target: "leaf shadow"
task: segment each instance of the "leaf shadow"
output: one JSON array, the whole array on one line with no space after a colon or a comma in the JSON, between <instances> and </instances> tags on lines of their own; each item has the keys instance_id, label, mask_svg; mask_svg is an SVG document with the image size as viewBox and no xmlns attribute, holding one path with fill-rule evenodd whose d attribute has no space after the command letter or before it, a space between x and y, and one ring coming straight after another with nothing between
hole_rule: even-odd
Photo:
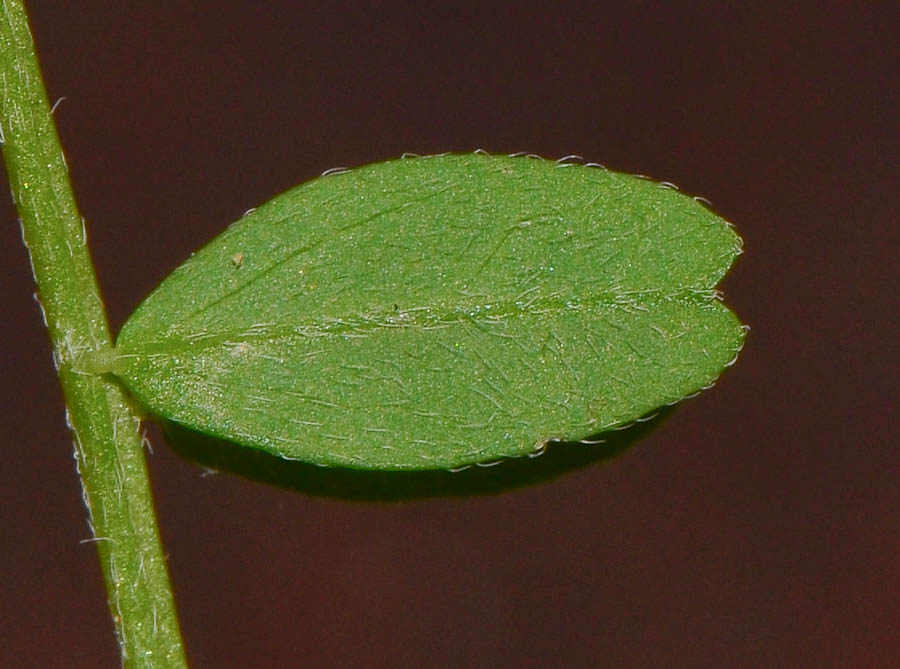
<instances>
[{"instance_id":1,"label":"leaf shadow","mask_svg":"<svg viewBox=\"0 0 900 669\"><path fill-rule=\"evenodd\" d=\"M257 482L320 497L329 497L352 501L398 502L417 499L490 495L549 481L592 464L608 460L622 454L664 422L675 407L665 407L653 416L639 420L625 429L611 431L595 436L603 443L550 442L541 456L506 459L494 465L476 465L460 471L374 471L319 466L283 459L265 452L191 430L174 422L157 419L170 446L182 458L215 470L236 475Z\"/></svg>"}]
</instances>

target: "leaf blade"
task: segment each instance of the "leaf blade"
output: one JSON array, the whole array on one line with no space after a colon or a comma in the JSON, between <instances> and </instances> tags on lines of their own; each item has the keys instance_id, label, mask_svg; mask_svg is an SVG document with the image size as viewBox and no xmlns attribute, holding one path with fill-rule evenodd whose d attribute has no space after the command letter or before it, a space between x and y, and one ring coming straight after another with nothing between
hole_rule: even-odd
<instances>
[{"instance_id":1,"label":"leaf blade","mask_svg":"<svg viewBox=\"0 0 900 669\"><path fill-rule=\"evenodd\" d=\"M602 170L531 159L469 155L390 161L319 179L279 196L230 228L173 273L130 317L117 341L119 377L151 410L194 428L282 455L324 464L381 469L439 468L528 453L550 437L580 438L633 419L710 384L740 349L743 332L735 317L715 299L714 287L740 249L740 241L729 225L687 197L647 181Z\"/></svg>"}]
</instances>

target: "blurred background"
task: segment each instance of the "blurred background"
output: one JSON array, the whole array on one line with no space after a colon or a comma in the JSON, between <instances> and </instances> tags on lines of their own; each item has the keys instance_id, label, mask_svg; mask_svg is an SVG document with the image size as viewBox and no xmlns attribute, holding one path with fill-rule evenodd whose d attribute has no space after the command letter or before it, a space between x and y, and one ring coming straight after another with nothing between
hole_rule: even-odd
<instances>
[{"instance_id":1,"label":"blurred background","mask_svg":"<svg viewBox=\"0 0 900 669\"><path fill-rule=\"evenodd\" d=\"M188 652L194 667L706 667L889 667L900 657L900 439L896 414L898 357L898 15L890 2L490 3L386 2L62 2L28 2L50 97L66 153L114 330L169 271L249 208L332 167L359 165L403 154L452 151L531 152L555 159L573 153L616 170L646 174L708 198L745 238L746 251L722 286L729 304L752 329L744 353L713 389L683 404L657 430L625 453L540 484L497 495L387 503L354 502L268 486L204 468L176 456L154 429L149 465ZM0 230L2 289L2 504L0 508L0 666L113 667L119 662L98 564L90 537L57 384L14 209L3 197Z\"/></svg>"}]
</instances>

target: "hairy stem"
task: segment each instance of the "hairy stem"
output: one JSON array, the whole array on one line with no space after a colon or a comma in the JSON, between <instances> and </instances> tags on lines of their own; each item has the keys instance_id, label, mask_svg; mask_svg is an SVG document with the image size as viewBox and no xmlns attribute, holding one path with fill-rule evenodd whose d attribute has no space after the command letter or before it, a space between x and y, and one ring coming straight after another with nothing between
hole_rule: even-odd
<instances>
[{"instance_id":1,"label":"hairy stem","mask_svg":"<svg viewBox=\"0 0 900 669\"><path fill-rule=\"evenodd\" d=\"M108 350L111 345L106 317L87 248L83 221L78 213L38 65L22 0L0 0L0 127L4 159L31 260L67 407L68 421L74 437L76 461L105 580L109 605L126 667L185 667L186 663L165 562L158 533L142 446L140 421L121 389L103 377L78 370L73 363L81 353Z\"/></svg>"}]
</instances>

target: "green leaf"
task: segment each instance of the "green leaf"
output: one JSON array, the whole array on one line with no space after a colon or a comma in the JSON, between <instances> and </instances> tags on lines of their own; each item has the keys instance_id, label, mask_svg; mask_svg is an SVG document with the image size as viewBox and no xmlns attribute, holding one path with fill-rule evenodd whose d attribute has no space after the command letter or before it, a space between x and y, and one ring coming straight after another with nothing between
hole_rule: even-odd
<instances>
[{"instance_id":1,"label":"green leaf","mask_svg":"<svg viewBox=\"0 0 900 669\"><path fill-rule=\"evenodd\" d=\"M718 299L714 288L741 249L740 239L730 226L691 198L661 184L591 166L556 163L542 159L474 154L399 159L325 176L284 193L242 218L173 272L130 316L106 365L151 411L187 427L286 457L324 465L399 470L447 468L535 452L553 439L578 440L620 426L706 387L735 359L743 340L743 326Z\"/></svg>"}]
</instances>

